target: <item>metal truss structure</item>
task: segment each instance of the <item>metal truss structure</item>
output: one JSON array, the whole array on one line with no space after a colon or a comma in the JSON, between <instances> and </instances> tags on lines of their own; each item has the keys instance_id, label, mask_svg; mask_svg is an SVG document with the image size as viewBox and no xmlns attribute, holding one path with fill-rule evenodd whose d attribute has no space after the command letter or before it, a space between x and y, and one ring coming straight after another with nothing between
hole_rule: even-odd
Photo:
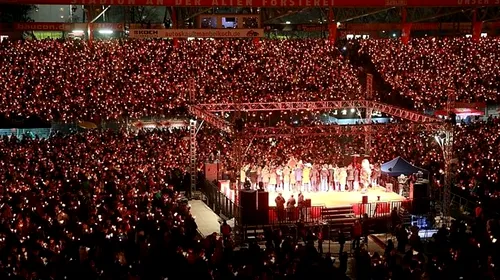
<instances>
[{"instance_id":1,"label":"metal truss structure","mask_svg":"<svg viewBox=\"0 0 500 280\"><path fill-rule=\"evenodd\" d=\"M451 179L450 175L451 169L450 164L453 151L453 131L449 124L439 118L371 100L372 94L371 76L367 76L367 100L322 101L304 102L276 102L209 104L190 105L191 114L217 128L230 133L235 139L235 150L237 177L239 182L239 172L241 165L241 158L243 154L242 145L243 140L250 140L250 146L253 138L321 136L346 135L348 134L365 135L365 152L370 153L373 132L388 132L395 129L413 131L444 131L447 136L442 146L446 164L445 186L443 196L443 215L449 215L449 208ZM242 131L238 131L234 125L218 115L231 112L241 116L241 112L297 111L315 111L338 110L341 109L365 109L367 115L360 125L326 125L306 127L281 126L275 127L247 127ZM374 110L382 113L406 120L407 122L380 124L372 123L371 114ZM196 133L193 132L192 142L196 142ZM196 157L195 153L190 156Z\"/></svg>"},{"instance_id":2,"label":"metal truss structure","mask_svg":"<svg viewBox=\"0 0 500 280\"><path fill-rule=\"evenodd\" d=\"M443 216L444 216L448 222L448 219L451 215L450 211L451 203L451 188L453 184L454 180L454 174L452 165L452 161L454 157L454 125L450 122L446 124L445 137L441 147L443 151L443 155L445 163L444 178L442 209ZM446 107L447 113L451 115L452 111L455 106L455 92L452 88L448 92L447 109Z\"/></svg>"},{"instance_id":3,"label":"metal truss structure","mask_svg":"<svg viewBox=\"0 0 500 280\"><path fill-rule=\"evenodd\" d=\"M195 191L196 187L197 171L197 154L196 139L197 125L197 121L195 120L190 120L189 128L190 132L190 152L189 165L190 177L191 181L190 182L191 194Z\"/></svg>"},{"instance_id":4,"label":"metal truss structure","mask_svg":"<svg viewBox=\"0 0 500 280\"><path fill-rule=\"evenodd\" d=\"M204 108L197 105L193 105L188 107L191 114L195 116L199 119L205 120L208 123L216 128L226 132L232 132L233 128L233 124L215 115L211 112L204 109Z\"/></svg>"},{"instance_id":5,"label":"metal truss structure","mask_svg":"<svg viewBox=\"0 0 500 280\"><path fill-rule=\"evenodd\" d=\"M441 119L431 116L375 101L367 100L347 100L343 101L328 101L294 102L269 102L247 103L205 104L195 105L191 107L191 112L200 117L206 119L206 121L217 127L225 126L226 121L218 117L213 115L213 113L221 112L220 113L237 111L240 107L242 112L275 111L318 111L333 110L353 108L367 108L396 117L415 122L423 123L432 122L441 122Z\"/></svg>"},{"instance_id":6,"label":"metal truss structure","mask_svg":"<svg viewBox=\"0 0 500 280\"><path fill-rule=\"evenodd\" d=\"M367 128L378 133L383 132L389 132L392 130L399 129L415 131L436 131L444 129L445 124L442 122L430 122L428 123L398 123L376 124L342 125L325 125L301 127L286 126L274 127L253 127L245 129L245 138L260 138L283 137L297 137L320 136L343 135L362 135L366 132Z\"/></svg>"},{"instance_id":7,"label":"metal truss structure","mask_svg":"<svg viewBox=\"0 0 500 280\"><path fill-rule=\"evenodd\" d=\"M371 115L372 117L373 110L371 107L367 107L366 106L365 111L366 109L365 122L363 122L369 126L365 126L365 153L369 155L371 151L372 135L372 127L370 126L369 125L372 124ZM373 98L373 75L371 74L367 74L366 81L366 99L368 100L372 100Z\"/></svg>"}]
</instances>

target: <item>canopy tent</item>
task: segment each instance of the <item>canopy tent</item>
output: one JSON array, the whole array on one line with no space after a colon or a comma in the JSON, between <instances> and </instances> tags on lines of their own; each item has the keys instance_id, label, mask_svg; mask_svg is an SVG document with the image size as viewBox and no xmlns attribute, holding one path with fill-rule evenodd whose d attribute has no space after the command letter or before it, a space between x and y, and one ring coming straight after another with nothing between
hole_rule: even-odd
<instances>
[{"instance_id":1,"label":"canopy tent","mask_svg":"<svg viewBox=\"0 0 500 280\"><path fill-rule=\"evenodd\" d=\"M404 159L400 157L397 157L392 160L381 165L381 169L382 173L384 173L390 176L399 176L402 174L406 175L410 175L416 173L421 172L424 174L428 174L428 171L424 169L415 166L410 163Z\"/></svg>"}]
</instances>

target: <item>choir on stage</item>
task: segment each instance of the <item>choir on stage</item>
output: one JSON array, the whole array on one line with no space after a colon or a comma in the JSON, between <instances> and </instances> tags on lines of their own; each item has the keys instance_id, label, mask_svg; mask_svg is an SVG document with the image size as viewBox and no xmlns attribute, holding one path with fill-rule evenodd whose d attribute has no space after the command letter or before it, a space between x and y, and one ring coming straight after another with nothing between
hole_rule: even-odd
<instances>
[{"instance_id":1,"label":"choir on stage","mask_svg":"<svg viewBox=\"0 0 500 280\"><path fill-rule=\"evenodd\" d=\"M372 186L376 186L381 173L380 169L380 165L372 165L365 159L359 164L352 163L345 167L341 167L331 164L321 164L305 163L291 159L288 163L280 165L247 165L242 168L240 172L240 182L250 184L251 188L256 189L262 188L267 191L274 192L286 191L295 192L317 192L340 191L360 191Z\"/></svg>"}]
</instances>

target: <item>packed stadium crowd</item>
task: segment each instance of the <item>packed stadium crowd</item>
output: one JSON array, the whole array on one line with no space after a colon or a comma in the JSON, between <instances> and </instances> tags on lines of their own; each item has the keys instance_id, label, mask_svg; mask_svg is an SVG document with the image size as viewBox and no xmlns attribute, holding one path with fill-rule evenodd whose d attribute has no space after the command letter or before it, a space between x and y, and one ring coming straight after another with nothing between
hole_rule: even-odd
<instances>
[{"instance_id":1,"label":"packed stadium crowd","mask_svg":"<svg viewBox=\"0 0 500 280\"><path fill-rule=\"evenodd\" d=\"M250 41L242 40L201 40L183 41L177 49L167 40L96 41L91 48L86 42L74 41L52 41L46 40L8 42L0 47L0 83L2 87L0 102L0 112L7 114L13 113L26 116L37 114L48 120L54 119L68 121L75 120L118 119L124 117L136 118L140 117L170 115L173 109L185 106L193 93L198 103L216 102L223 103L237 100L253 102L262 101L290 101L359 99L363 94L355 71L335 47L318 40L263 41L259 48Z\"/></svg>"},{"instance_id":2,"label":"packed stadium crowd","mask_svg":"<svg viewBox=\"0 0 500 280\"><path fill-rule=\"evenodd\" d=\"M446 106L448 95L447 90L452 89L456 92L454 98L461 102L491 102L498 104L500 100L499 94L500 86L500 66L498 62L500 58L500 39L496 37L481 38L478 43L469 38L461 37L445 38L425 37L412 39L408 45L403 44L400 40L362 40L358 42L361 46L360 53L365 53L369 55L378 72L382 75L383 79L392 87L392 94L401 96L412 101L413 107L417 109L442 108Z\"/></svg>"},{"instance_id":3,"label":"packed stadium crowd","mask_svg":"<svg viewBox=\"0 0 500 280\"><path fill-rule=\"evenodd\" d=\"M189 205L175 192L190 182L182 163L189 155L185 141L186 131L155 130L134 132L93 130L69 135L55 135L48 139L3 137L0 143L1 178L2 182L0 201L0 278L5 279L117 279L182 279L189 277L204 279L252 279L256 277L272 279L308 279L312 276L330 275L335 278L344 276L348 266L344 254L339 255L339 265L333 266L334 260L330 255L323 256L317 251L318 235L307 230L301 231L299 236L285 228L263 235L267 248L263 251L253 242L249 248L237 249L229 236L200 238L197 234L195 219L189 213ZM357 279L385 279L390 276L394 279L419 278L425 273L429 279L468 279L472 275L481 275L486 279L496 273L498 225L479 216L470 226L472 233L457 224L449 230L442 229L425 249L410 233L399 232L395 235L399 243L409 245L395 248L389 244L385 255L371 255L362 247L353 251L354 263L350 273L355 273ZM381 144L374 147L374 156L382 158L403 154L411 160L424 157L428 136L402 132L375 137ZM457 150L468 149L469 153L460 156L469 159L464 165L475 164L474 156L479 150L489 154L498 139L499 122L461 128L457 133L463 143ZM326 153L335 158L339 152L331 153L337 143L317 140L310 143L325 147L305 154L312 159L322 159ZM300 148L299 142L281 142L283 153L294 153L293 147ZM487 139L482 143L469 138L473 129L480 129ZM343 141L346 146L363 138L354 136ZM263 144L256 152L269 153L268 146ZM204 147L200 145L200 153L205 154ZM478 256L478 261L470 261Z\"/></svg>"},{"instance_id":4,"label":"packed stadium crowd","mask_svg":"<svg viewBox=\"0 0 500 280\"><path fill-rule=\"evenodd\" d=\"M284 229L265 234L266 248L263 252L256 244L237 250L230 236L199 238L188 204L177 192L189 185L188 167L189 149L188 131L182 129L122 131L93 130L65 135L55 133L49 139L5 137L0 140L0 279L7 279L231 279L306 279L329 276L339 278L345 275L347 263L344 254L340 254L340 268L333 267L333 259L319 254L314 246L315 233L304 231L300 242ZM355 69L336 47L321 40L263 40L259 46L244 40L202 40L182 41L177 49L167 40L123 40L97 41L91 46L84 41L34 41L5 42L0 47L0 113L12 116L40 115L43 119L65 121L118 119L122 117L165 116L181 113L194 91L197 102L331 100L363 98L363 90ZM416 109L441 107L446 98L447 81L453 81L460 101L498 101L498 38L482 39L478 46L465 39L442 39L413 39L408 47L396 41L363 40L361 51L370 55L377 69L393 90L414 101ZM396 234L398 243L410 245L396 252L389 243L385 255L370 255L363 247L354 251L356 279L420 279L425 275L430 279L491 279L498 274L498 221L487 222L480 213L468 232L458 223L437 233L428 248L423 248L415 235ZM466 189L482 188L486 193L498 190L500 134L500 120L490 119L456 127L455 144L457 163L456 184ZM294 157L318 163L343 161L346 155L364 154L364 135L346 135L336 137L252 139L244 159L247 164L260 164L267 161L283 162ZM391 130L374 132L371 155L374 162L383 162L400 155L420 167L430 170L438 184L443 167L442 152L432 136L426 131ZM205 162L220 158L228 167L234 163L231 153L234 146L230 136L216 130L202 128L197 136L199 169Z\"/></svg>"}]
</instances>

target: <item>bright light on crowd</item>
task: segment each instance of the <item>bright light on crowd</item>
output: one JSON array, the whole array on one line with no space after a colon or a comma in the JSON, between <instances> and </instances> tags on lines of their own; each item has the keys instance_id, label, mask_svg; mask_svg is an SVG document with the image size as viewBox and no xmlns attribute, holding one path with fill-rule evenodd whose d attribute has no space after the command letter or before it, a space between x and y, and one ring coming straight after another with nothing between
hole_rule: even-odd
<instances>
[{"instance_id":1,"label":"bright light on crowd","mask_svg":"<svg viewBox=\"0 0 500 280\"><path fill-rule=\"evenodd\" d=\"M113 32L113 30L105 29L97 31L101 34L112 34Z\"/></svg>"}]
</instances>

